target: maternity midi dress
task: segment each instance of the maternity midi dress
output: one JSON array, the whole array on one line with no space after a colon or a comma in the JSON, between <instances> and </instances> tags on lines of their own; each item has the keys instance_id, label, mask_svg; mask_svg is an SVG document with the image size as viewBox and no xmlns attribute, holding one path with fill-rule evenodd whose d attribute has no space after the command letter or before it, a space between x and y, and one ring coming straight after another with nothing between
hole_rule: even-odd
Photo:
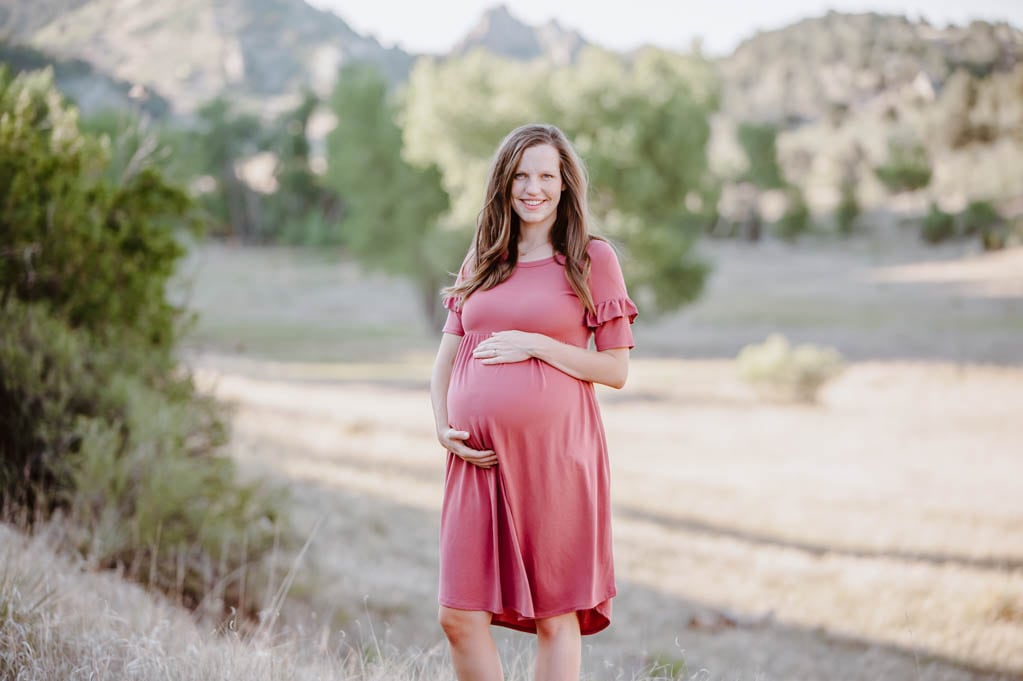
<instances>
[{"instance_id":1,"label":"maternity midi dress","mask_svg":"<svg viewBox=\"0 0 1023 681\"><path fill-rule=\"evenodd\" d=\"M453 368L447 400L450 427L469 432L468 447L495 450L499 464L486 470L448 454L440 534L440 603L450 608L492 612L492 623L535 634L535 620L576 611L583 635L599 632L610 623L611 599L616 593L612 558L608 455L603 426L592 383L575 378L536 358L516 363L486 365L471 356L475 347L494 332L512 330L540 333L569 344L587 348L592 335L596 350L633 347L631 324L638 310L629 298L615 251L604 241L592 240L587 248L592 262L588 281L596 313L587 312L567 281L562 255L518 264L511 277L492 289L476 291L461 304L452 297L444 301L449 313L443 332L462 336Z\"/></svg>"}]
</instances>

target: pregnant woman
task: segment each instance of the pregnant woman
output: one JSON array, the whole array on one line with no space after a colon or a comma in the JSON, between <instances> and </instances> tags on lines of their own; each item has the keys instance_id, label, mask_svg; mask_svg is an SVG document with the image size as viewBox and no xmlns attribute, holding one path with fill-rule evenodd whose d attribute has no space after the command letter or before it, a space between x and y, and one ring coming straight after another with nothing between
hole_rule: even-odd
<instances>
[{"instance_id":1,"label":"pregnant woman","mask_svg":"<svg viewBox=\"0 0 1023 681\"><path fill-rule=\"evenodd\" d=\"M459 681L500 681L502 670L489 625L499 625L537 634L536 681L567 681L579 678L582 636L608 627L615 590L611 540L608 455L593 383L621 388L626 380L636 308L628 296L616 253L606 241L588 234L586 174L577 155L558 127L528 124L511 132L496 152L473 242L455 284L445 291L448 314L430 385L439 442L449 452L440 533L440 623L450 644L452 660Z\"/></svg>"}]
</instances>

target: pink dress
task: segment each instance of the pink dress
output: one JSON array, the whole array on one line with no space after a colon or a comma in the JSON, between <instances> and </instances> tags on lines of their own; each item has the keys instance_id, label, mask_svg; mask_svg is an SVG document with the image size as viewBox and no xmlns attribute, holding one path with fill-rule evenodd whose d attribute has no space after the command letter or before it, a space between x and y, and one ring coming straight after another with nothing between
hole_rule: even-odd
<instances>
[{"instance_id":1,"label":"pink dress","mask_svg":"<svg viewBox=\"0 0 1023 681\"><path fill-rule=\"evenodd\" d=\"M568 284L561 255L519 264L510 278L493 289L475 291L460 308L452 298L444 301L449 312L444 332L462 336L447 395L450 426L470 432L469 447L495 450L499 464L483 470L449 453L440 528L440 603L451 608L493 612L493 623L535 634L535 620L576 611L583 635L599 632L610 624L611 600L615 593L611 538L608 454L602 422L592 383L576 379L537 358L518 363L485 365L471 355L476 345L496 331L513 330L541 333L565 343L586 348L592 335L597 350L633 347L631 325L638 311L628 296L616 254L607 243L593 239L588 247L591 263L589 286L597 314L587 312Z\"/></svg>"}]
</instances>

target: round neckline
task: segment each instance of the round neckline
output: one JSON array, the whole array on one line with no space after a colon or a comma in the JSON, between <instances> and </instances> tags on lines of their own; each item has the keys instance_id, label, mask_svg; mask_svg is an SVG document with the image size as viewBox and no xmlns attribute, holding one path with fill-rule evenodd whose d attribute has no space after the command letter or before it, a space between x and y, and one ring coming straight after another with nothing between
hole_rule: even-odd
<instances>
[{"instance_id":1,"label":"round neckline","mask_svg":"<svg viewBox=\"0 0 1023 681\"><path fill-rule=\"evenodd\" d=\"M517 261L517 267L532 267L541 265L545 264L554 260L556 256L552 254L552 255L545 258L535 260L525 261Z\"/></svg>"}]
</instances>

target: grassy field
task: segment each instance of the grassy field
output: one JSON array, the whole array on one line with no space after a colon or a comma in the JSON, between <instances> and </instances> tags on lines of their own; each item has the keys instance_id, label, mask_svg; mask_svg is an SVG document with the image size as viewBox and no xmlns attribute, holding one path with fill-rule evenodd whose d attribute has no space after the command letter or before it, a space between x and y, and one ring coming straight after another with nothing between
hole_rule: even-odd
<instances>
[{"instance_id":1,"label":"grassy field","mask_svg":"<svg viewBox=\"0 0 1023 681\"><path fill-rule=\"evenodd\" d=\"M599 390L611 449L618 594L612 628L585 641L584 670L593 679L652 678L650 664L684 679L1011 679L1023 676L1023 424L1023 250L983 255L952 247L937 250L856 241L817 247L712 245L705 251L716 270L702 301L680 313L637 325L637 351L625 391ZM46 615L56 644L99 648L92 660L123 659L127 649L160 661L150 643L181 664L179 678L448 678L436 623L437 533L444 459L434 438L426 388L436 335L422 319L406 284L361 274L350 264L289 252L208 246L193 252L175 294L202 314L185 352L203 385L235 405L231 451L248 475L268 475L291 486L298 528L314 535L284 619L306 646L208 636L173 608L139 622L120 611L150 612L108 592L113 576L76 574ZM853 361L812 407L766 404L737 379L732 357L741 346L778 329L796 340L833 344ZM391 663L357 669L333 647L341 631L350 643L369 631ZM37 542L22 550L10 534L0 538L0 576L53 560ZM528 678L528 637L501 632L501 643L516 678ZM106 599L113 624L86 637L76 611L103 607L77 598ZM97 674L97 678L154 678L146 675Z\"/></svg>"}]
</instances>

